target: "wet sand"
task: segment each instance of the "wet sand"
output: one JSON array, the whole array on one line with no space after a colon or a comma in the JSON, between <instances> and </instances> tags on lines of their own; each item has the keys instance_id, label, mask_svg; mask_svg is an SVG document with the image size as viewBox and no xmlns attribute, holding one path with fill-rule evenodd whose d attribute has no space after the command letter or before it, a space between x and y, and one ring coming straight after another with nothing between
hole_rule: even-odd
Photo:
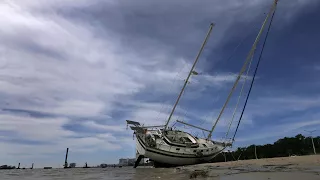
<instances>
[{"instance_id":1,"label":"wet sand","mask_svg":"<svg viewBox=\"0 0 320 180\"><path fill-rule=\"evenodd\" d=\"M303 179L308 180L320 180L320 155L311 155L307 156L285 157L277 158L246 160L235 161L218 163L211 163L188 166L180 167L176 168L176 170L181 171L188 174L190 179L204 179L239 180L257 180L262 179L283 180L281 179L299 180Z\"/></svg>"}]
</instances>

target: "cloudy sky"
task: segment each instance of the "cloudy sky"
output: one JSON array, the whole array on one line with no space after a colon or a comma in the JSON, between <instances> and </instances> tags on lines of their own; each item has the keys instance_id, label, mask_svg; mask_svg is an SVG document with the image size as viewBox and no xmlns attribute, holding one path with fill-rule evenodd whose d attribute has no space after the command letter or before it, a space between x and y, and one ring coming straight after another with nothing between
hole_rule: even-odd
<instances>
[{"instance_id":1,"label":"cloudy sky","mask_svg":"<svg viewBox=\"0 0 320 180\"><path fill-rule=\"evenodd\" d=\"M272 4L272 0L240 0L208 1L178 0L174 1L126 0L2 0L0 4L0 112L0 162L15 165L20 161L24 167L30 166L33 161L36 166L53 166L58 167L63 165L65 149L70 148L69 162L76 162L80 165L85 164L116 163L120 157L133 157L135 152L131 131L126 129L125 120L129 119L152 125L164 123L211 22L217 23L196 69L201 74L192 77L173 119L179 119L210 129L235 79L261 25L266 13ZM314 135L320 135L319 109L320 105L320 68L319 57L320 27L318 23L320 16L320 3L316 0L280 0L255 83L243 120L236 138L235 146L270 143L283 136L292 136L307 130L319 129ZM222 139L226 131L239 93L239 85L213 136L214 139ZM179 125L176 127L200 136L204 135L200 132ZM256 54L262 49L259 43ZM252 66L258 62L256 55ZM242 96L240 106L245 101ZM238 121L239 112L234 121Z\"/></svg>"}]
</instances>

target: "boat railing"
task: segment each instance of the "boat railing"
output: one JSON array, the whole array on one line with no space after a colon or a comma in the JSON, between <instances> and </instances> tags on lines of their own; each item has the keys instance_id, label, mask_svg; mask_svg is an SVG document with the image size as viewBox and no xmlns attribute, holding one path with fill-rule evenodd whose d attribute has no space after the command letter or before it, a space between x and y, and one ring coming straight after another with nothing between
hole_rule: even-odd
<instances>
[{"instance_id":1,"label":"boat railing","mask_svg":"<svg viewBox=\"0 0 320 180\"><path fill-rule=\"evenodd\" d=\"M176 120L176 122L186 125L192 127L205 131L209 132L211 131L206 129L190 124L189 124L185 122L178 120Z\"/></svg>"}]
</instances>

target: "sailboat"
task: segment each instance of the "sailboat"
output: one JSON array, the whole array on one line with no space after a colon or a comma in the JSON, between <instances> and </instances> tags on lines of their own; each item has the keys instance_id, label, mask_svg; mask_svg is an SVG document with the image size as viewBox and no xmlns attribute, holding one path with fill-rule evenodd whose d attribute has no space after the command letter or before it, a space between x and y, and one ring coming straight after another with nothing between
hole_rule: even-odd
<instances>
[{"instance_id":1,"label":"sailboat","mask_svg":"<svg viewBox=\"0 0 320 180\"><path fill-rule=\"evenodd\" d=\"M211 136L225 109L240 79L245 71L249 68L257 45L264 29L271 14L275 12L278 0L275 0L261 27L259 32L236 79L226 100L215 122L210 130L177 120L176 122L205 131L209 133L207 138L199 138L194 136L187 132L179 130L173 130L173 128L169 126L171 119L186 87L191 76L197 74L194 69L205 46L215 24L210 24L209 30L192 66L168 118L164 125L156 126L142 126L138 121L126 120L127 123L134 132L136 139L136 147L137 159L135 165L136 168L142 158L148 158L153 161L155 166L176 166L196 164L210 161L216 156L227 148L232 146L234 139L231 141L216 141L212 140Z\"/></svg>"}]
</instances>

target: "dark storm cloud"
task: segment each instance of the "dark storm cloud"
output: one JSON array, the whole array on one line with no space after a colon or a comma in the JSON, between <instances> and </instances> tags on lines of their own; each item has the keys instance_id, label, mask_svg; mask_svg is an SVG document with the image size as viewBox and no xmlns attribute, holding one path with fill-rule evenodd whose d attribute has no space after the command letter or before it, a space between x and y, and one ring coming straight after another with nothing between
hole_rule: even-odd
<instances>
[{"instance_id":1,"label":"dark storm cloud","mask_svg":"<svg viewBox=\"0 0 320 180\"><path fill-rule=\"evenodd\" d=\"M211 43L216 43L225 38L225 32L237 25L238 35L241 34L241 29L246 28L241 24L233 24L241 22L245 23L250 22L257 18L262 17L263 13L267 12L270 2L252 3L248 1L235 2L230 0L221 2L215 1L203 1L200 3L196 1L124 1L119 0L112 4L105 2L98 3L87 7L79 7L70 9L64 8L59 9L59 13L69 18L75 19L79 22L95 27L96 35L101 37L105 34L113 33L121 40L125 47L132 48L146 54L153 52L148 52L149 48L156 46L159 51L164 48L168 52L177 55L187 57L195 57L195 51L200 45L211 22L217 23L212 35L214 37ZM235 36L231 34L230 37Z\"/></svg>"},{"instance_id":2,"label":"dark storm cloud","mask_svg":"<svg viewBox=\"0 0 320 180\"><path fill-rule=\"evenodd\" d=\"M46 113L38 111L26 110L22 109L18 109L4 108L5 109L1 109L3 110L1 111L8 112L16 114L24 115L28 115L32 117L39 118L56 117L58 116L50 113Z\"/></svg>"},{"instance_id":3,"label":"dark storm cloud","mask_svg":"<svg viewBox=\"0 0 320 180\"><path fill-rule=\"evenodd\" d=\"M127 141L119 141L119 137L131 137L124 132L124 120L128 118L142 120L148 123L160 122L155 118L163 105L164 95L170 91L169 86L179 87L169 83L182 64L193 59L211 22L216 23L208 45L202 58L213 61L229 57L229 52L222 49L233 49L238 41L251 31L253 35L240 50L241 56L246 54L261 23L273 0L249 0L197 1L191 0L161 1L139 0L132 1L116 0L58 0L52 1L30 0L12 0L12 6L0 4L0 22L3 26L0 30L0 50L7 48L6 63L1 62L0 67L1 99L0 106L2 110L0 136L13 132L27 144L33 141L56 143L49 146L14 146L8 142L0 142L0 160L7 157L5 152L18 152L26 151L33 152L32 161L42 153L63 152L65 143L74 149L82 150L89 146L93 149L112 150L127 146ZM266 120L278 120L272 117L276 110L286 113L292 112L288 104L308 107L317 105L319 101L313 101L302 104L302 100L294 96L288 98L287 86L280 95L286 103L280 104L276 99L270 107L270 97L279 98L279 88L274 87L275 78L270 78L274 73L271 68L282 66L276 58L282 51L277 51L274 56L275 65L264 69L268 74L260 74L261 91L253 90L260 95L264 93L268 95L263 101L259 101L260 106L254 104L262 112L246 113L250 121L256 122L255 115L264 115ZM227 77L225 72L238 72L238 65L242 63L242 58L238 57L226 63L227 68L220 70L220 78L200 76L196 85L196 78L191 81L197 93L199 102L185 102L184 108L188 108L191 121L199 123L196 117L201 117L216 109L210 109L221 105L215 102L212 96L221 96L220 100L225 99L223 93L215 93L215 87ZM318 0L280 0L277 13L276 30L280 31L289 24L300 25L292 19L300 12L313 9ZM280 73L284 79L280 81L284 85L296 83L284 78L292 77L291 74ZM198 84L209 84L208 89L199 93ZM100 162L102 155L96 154L91 157L93 162ZM211 65L201 60L197 67L200 71L201 62L211 70ZM272 85L268 89L263 78L268 78ZM253 135L243 125L245 134ZM205 113L202 106L198 103L210 108ZM162 114L160 119L165 120L168 115ZM115 147L114 138L121 144ZM288 49L289 52L297 52L297 49ZM92 138L71 138L88 136ZM16 157L9 156L13 162ZM282 56L288 63L289 58ZM128 105L129 100L135 103ZM49 117L53 114L60 117ZM281 41L292 43L286 39ZM286 48L286 43L280 45ZM121 108L121 103L127 106ZM134 148L127 148L133 152ZM119 155L123 156L119 150Z\"/></svg>"}]
</instances>

